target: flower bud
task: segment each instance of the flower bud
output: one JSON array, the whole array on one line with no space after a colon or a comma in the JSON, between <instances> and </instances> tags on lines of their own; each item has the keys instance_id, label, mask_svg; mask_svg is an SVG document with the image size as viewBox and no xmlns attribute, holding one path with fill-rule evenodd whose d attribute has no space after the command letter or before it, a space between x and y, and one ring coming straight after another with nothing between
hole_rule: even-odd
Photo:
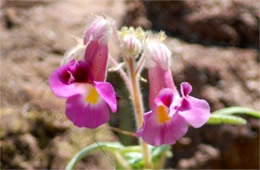
<instances>
[{"instance_id":1,"label":"flower bud","mask_svg":"<svg viewBox=\"0 0 260 170\"><path fill-rule=\"evenodd\" d=\"M135 35L131 34L132 35L126 35L123 40L123 44L124 54L127 56L134 56L134 57L138 55L140 53L142 46L141 42L140 41Z\"/></svg>"},{"instance_id":2,"label":"flower bud","mask_svg":"<svg viewBox=\"0 0 260 170\"><path fill-rule=\"evenodd\" d=\"M122 46L125 57L137 57L138 55L141 51L143 47L143 43L146 37L146 32L145 32L140 28L136 28L136 29L132 27L123 27L119 33L120 37L121 40L123 45Z\"/></svg>"}]
</instances>

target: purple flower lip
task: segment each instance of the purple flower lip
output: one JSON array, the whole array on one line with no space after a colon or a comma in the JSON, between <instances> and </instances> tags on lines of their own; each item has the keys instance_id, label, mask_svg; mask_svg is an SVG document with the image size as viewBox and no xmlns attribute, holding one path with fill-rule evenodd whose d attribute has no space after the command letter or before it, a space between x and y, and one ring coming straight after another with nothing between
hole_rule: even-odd
<instances>
[{"instance_id":1,"label":"purple flower lip","mask_svg":"<svg viewBox=\"0 0 260 170\"><path fill-rule=\"evenodd\" d=\"M72 60L66 65L68 66L64 67L58 71L58 76L61 82L68 85L74 83L83 83L92 82L93 80L93 78L89 69L89 68L88 64L82 61L78 61Z\"/></svg>"},{"instance_id":2,"label":"purple flower lip","mask_svg":"<svg viewBox=\"0 0 260 170\"><path fill-rule=\"evenodd\" d=\"M144 141L152 145L158 146L164 144L174 144L179 139L186 134L188 128L188 124L196 128L200 127L207 122L210 116L210 107L206 101L189 96L192 90L192 86L188 83L181 83L181 91L182 97L176 92L169 88L165 88L161 90L159 94L154 101L154 105L151 111L147 112L144 116L144 123L142 128L137 131L137 135L143 138Z\"/></svg>"}]
</instances>

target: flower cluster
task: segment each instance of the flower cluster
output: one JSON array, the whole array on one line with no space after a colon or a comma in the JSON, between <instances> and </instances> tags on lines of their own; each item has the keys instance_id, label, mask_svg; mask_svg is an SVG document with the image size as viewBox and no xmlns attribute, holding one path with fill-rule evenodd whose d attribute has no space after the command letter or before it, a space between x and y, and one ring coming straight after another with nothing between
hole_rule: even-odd
<instances>
[{"instance_id":1,"label":"flower cluster","mask_svg":"<svg viewBox=\"0 0 260 170\"><path fill-rule=\"evenodd\" d=\"M109 110L116 113L117 109L116 95L112 85L105 81L109 54L108 45L108 40L111 35L118 36L119 41L126 64L136 60L137 56L142 56L137 65L131 65L135 68L141 68L144 64L148 71L148 76L150 88L149 91L149 97L150 111L142 115L142 127L140 126L136 134L143 139L146 143L157 146L164 144L173 144L179 139L184 136L188 129L188 124L196 128L200 127L207 122L210 116L210 108L208 104L205 100L195 98L191 96L192 87L188 82L181 83L180 94L174 83L170 65L171 52L161 40L157 39L148 39L148 34L140 28L135 29L123 27L119 33L112 34L113 30L112 25L108 20L102 17L97 17L89 27L85 33L82 45L77 49L81 51L84 50L84 58L80 60L73 59L63 65L54 71L49 80L50 87L56 96L67 99L66 106L66 115L76 126L80 127L95 128L109 121ZM135 71L136 75L132 75L130 79L138 77L138 71ZM136 91L130 90L132 94Z\"/></svg>"}]
</instances>

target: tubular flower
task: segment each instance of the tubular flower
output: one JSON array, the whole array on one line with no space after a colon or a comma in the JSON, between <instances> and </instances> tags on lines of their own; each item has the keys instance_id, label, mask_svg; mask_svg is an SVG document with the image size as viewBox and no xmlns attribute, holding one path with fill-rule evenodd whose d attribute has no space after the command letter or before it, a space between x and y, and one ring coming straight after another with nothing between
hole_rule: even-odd
<instances>
[{"instance_id":1,"label":"tubular flower","mask_svg":"<svg viewBox=\"0 0 260 170\"><path fill-rule=\"evenodd\" d=\"M152 108L154 104L154 100L159 93L161 89L165 88L169 88L173 90L173 91L177 91L173 81L171 69L170 71L170 61L171 53L167 46L162 43L162 42L155 40L149 40L146 45L145 52L144 50L144 54L146 57L146 61L147 61L146 65L148 68L148 73L150 89L148 90L150 91L149 96L149 100L150 108Z\"/></svg>"},{"instance_id":2,"label":"tubular flower","mask_svg":"<svg viewBox=\"0 0 260 170\"><path fill-rule=\"evenodd\" d=\"M84 59L89 64L91 72L93 73L93 76L96 81L104 81L106 76L106 72L108 57L108 39L112 32L111 24L109 21L102 17L97 17L90 26L85 33L83 42L87 46Z\"/></svg>"},{"instance_id":3,"label":"tubular flower","mask_svg":"<svg viewBox=\"0 0 260 170\"><path fill-rule=\"evenodd\" d=\"M210 114L210 108L208 104L205 100L198 99L188 95L192 92L192 86L188 83L181 83L181 97L177 94L172 89L166 88L162 89L159 94L154 101L155 103L151 111L145 113L144 118L144 123L142 127L138 130L137 135L143 138L143 140L149 144L156 146L164 144L175 144L177 140L184 136L188 129L188 124L196 128L200 127L208 121Z\"/></svg>"},{"instance_id":4,"label":"tubular flower","mask_svg":"<svg viewBox=\"0 0 260 170\"><path fill-rule=\"evenodd\" d=\"M87 63L83 61L77 61L73 60L66 64L60 67L53 72L49 80L50 87L56 96L63 98L67 98L66 107L66 115L76 126L80 127L95 128L104 123L109 122L109 106L112 112L116 112L117 106L115 92L111 84L106 82L99 82L94 80L89 67Z\"/></svg>"},{"instance_id":5,"label":"tubular flower","mask_svg":"<svg viewBox=\"0 0 260 170\"><path fill-rule=\"evenodd\" d=\"M144 141L152 145L158 146L164 144L174 144L179 139L184 136L188 129L189 124L196 128L200 127L207 122L210 116L210 107L206 101L189 96L192 90L192 86L186 82L181 84L181 96L175 86L173 80L171 71L169 67L170 63L170 59L171 53L165 45L159 41L147 41L145 52L147 63L149 78L150 89L149 90L149 99L151 111L145 113L143 126L137 131L137 135L143 138Z\"/></svg>"},{"instance_id":6,"label":"tubular flower","mask_svg":"<svg viewBox=\"0 0 260 170\"><path fill-rule=\"evenodd\" d=\"M104 82L107 68L108 52L108 37L110 33L110 26L108 21L101 17L97 17L87 30L85 34L83 42L86 47L84 58L84 61L79 61L73 60L55 70L50 77L49 82L51 88L55 95L62 98L67 98L66 107L66 115L76 126L80 127L95 128L104 123L109 122L109 107L115 113L117 109L116 95L114 89L110 83Z\"/></svg>"}]
</instances>

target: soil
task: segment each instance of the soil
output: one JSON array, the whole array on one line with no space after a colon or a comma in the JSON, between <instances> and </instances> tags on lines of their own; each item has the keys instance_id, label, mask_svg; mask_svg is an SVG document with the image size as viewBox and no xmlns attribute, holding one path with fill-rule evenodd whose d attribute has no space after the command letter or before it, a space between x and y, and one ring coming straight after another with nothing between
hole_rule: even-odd
<instances>
[{"instance_id":1,"label":"soil","mask_svg":"<svg viewBox=\"0 0 260 170\"><path fill-rule=\"evenodd\" d=\"M10 1L4 0L0 2L1 11L0 16L0 39L1 44L0 57L1 69L0 84L1 98L0 103L1 129L0 133L1 159L1 169L7 169L16 168L33 169L37 168L46 169L64 168L69 159L81 149L97 141L116 141L120 140L125 144L133 144L138 141L132 138L114 134L104 125L95 130L81 129L73 126L66 118L64 112L65 101L57 98L51 93L48 84L48 78L53 70L59 65L64 53L76 44L71 35L81 37L88 23L93 19L93 15L102 15L114 18L119 28L123 24L143 27L154 31L165 30L169 37L165 42L173 53L172 68L175 82L177 86L184 81L190 82L193 87L192 95L205 99L210 103L212 111L229 106L244 106L260 110L259 30L259 1L253 1L187 1L149 2L130 1L124 2L111 0L103 1L50 1L40 0L36 1L14 0ZM173 146L174 156L167 161L166 168L176 168L185 169L193 168L200 169L204 168L233 169L259 169L259 120L245 116L249 123L245 126L221 125L217 126L207 125L200 129L190 129L186 136ZM115 87L120 98L119 103L119 112L113 116L109 124L128 130L134 130L133 116L126 90L122 85L122 81L117 73L109 73L108 79ZM77 168L90 169L112 169L114 165L103 152L94 152L78 164ZM147 102L148 90L148 83L142 83L143 96ZM111 47L111 54L117 58L119 57L116 45ZM146 71L142 76L146 77Z\"/></svg>"}]
</instances>

